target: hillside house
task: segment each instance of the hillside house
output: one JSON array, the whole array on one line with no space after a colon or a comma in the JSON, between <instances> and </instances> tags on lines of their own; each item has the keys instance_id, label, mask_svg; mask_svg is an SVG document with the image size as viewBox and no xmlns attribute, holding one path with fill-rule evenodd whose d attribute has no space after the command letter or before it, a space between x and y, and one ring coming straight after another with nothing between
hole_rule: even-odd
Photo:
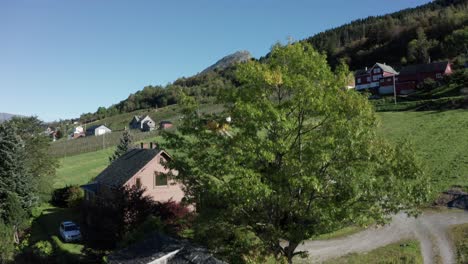
<instances>
[{"instance_id":1,"label":"hillside house","mask_svg":"<svg viewBox=\"0 0 468 264\"><path fill-rule=\"evenodd\" d=\"M450 63L446 61L447 62L438 62L426 64L412 65L407 66L401 69L400 73L397 77L396 87L399 94L407 94L415 90L418 84L429 78L435 80L441 80L447 75L451 75L452 71Z\"/></svg>"},{"instance_id":2,"label":"hillside house","mask_svg":"<svg viewBox=\"0 0 468 264\"><path fill-rule=\"evenodd\" d=\"M140 186L146 190L144 194L149 196L155 201L167 201L171 199L176 202L180 202L184 196L181 185L168 175L177 175L177 171L170 171L164 164L172 158L163 150L158 149L156 144L151 143L149 148L145 148L142 144L140 148L133 148L113 162L102 172L98 175L92 183L82 186L85 191L85 200L89 201L93 201L97 198L102 200L108 198L112 191L122 187Z\"/></svg>"},{"instance_id":3,"label":"hillside house","mask_svg":"<svg viewBox=\"0 0 468 264\"><path fill-rule=\"evenodd\" d=\"M451 66L449 62L437 62L435 63L413 65L409 65L401 69L399 73L394 70L391 66L384 64L376 63L372 68L363 70L358 70L355 74L356 90L361 91L368 91L374 94L378 94L382 95L393 94L395 89L396 94L408 94L415 91L418 84L429 78L436 80L441 80L446 75L450 75L452 72Z\"/></svg>"},{"instance_id":4,"label":"hillside house","mask_svg":"<svg viewBox=\"0 0 468 264\"><path fill-rule=\"evenodd\" d=\"M163 130L166 129L171 128L173 127L173 123L169 121L161 121L159 124L159 129Z\"/></svg>"},{"instance_id":5,"label":"hillside house","mask_svg":"<svg viewBox=\"0 0 468 264\"><path fill-rule=\"evenodd\" d=\"M156 127L156 123L147 115L143 117L139 116L134 116L129 124L130 128L133 129L139 129L142 131L151 131L155 129Z\"/></svg>"},{"instance_id":6,"label":"hillside house","mask_svg":"<svg viewBox=\"0 0 468 264\"><path fill-rule=\"evenodd\" d=\"M394 89L393 85L395 76L399 74L390 66L385 64L377 63L369 69L361 70L357 71L355 75L355 89L359 91L367 90L374 94L392 94Z\"/></svg>"},{"instance_id":7,"label":"hillside house","mask_svg":"<svg viewBox=\"0 0 468 264\"><path fill-rule=\"evenodd\" d=\"M110 129L103 125L96 125L89 127L86 131L86 136L90 136L95 135L93 136L98 136L110 133L112 132Z\"/></svg>"}]
</instances>

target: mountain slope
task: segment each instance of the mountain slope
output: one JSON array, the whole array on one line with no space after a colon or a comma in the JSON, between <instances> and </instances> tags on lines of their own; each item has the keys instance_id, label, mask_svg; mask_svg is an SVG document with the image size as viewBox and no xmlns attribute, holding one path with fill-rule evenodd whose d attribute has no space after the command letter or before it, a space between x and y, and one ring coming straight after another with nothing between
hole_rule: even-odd
<instances>
[{"instance_id":1,"label":"mountain slope","mask_svg":"<svg viewBox=\"0 0 468 264\"><path fill-rule=\"evenodd\" d=\"M238 51L234 53L224 57L218 61L201 72L200 74L205 74L211 71L218 70L223 70L238 63L247 61L251 59L252 57L250 53L250 52L243 50L245 51Z\"/></svg>"},{"instance_id":2,"label":"mountain slope","mask_svg":"<svg viewBox=\"0 0 468 264\"><path fill-rule=\"evenodd\" d=\"M13 117L17 115L5 113L0 113L0 123L10 120Z\"/></svg>"}]
</instances>

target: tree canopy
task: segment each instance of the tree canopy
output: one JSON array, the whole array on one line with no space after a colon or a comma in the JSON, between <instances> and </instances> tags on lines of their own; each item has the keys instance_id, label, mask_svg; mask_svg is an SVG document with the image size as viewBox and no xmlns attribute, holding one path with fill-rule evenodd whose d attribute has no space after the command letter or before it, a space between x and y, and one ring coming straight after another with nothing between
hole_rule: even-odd
<instances>
[{"instance_id":1,"label":"tree canopy","mask_svg":"<svg viewBox=\"0 0 468 264\"><path fill-rule=\"evenodd\" d=\"M351 223L365 223L370 220L382 223L392 214L402 210L409 212L428 198L428 183L411 152L405 144L394 146L376 134L378 122L373 109L364 96L345 89L349 72L343 63L333 73L327 63L326 56L314 50L310 44L297 43L284 46L278 45L273 47L269 56L263 63L253 61L239 65L236 74L241 88L226 91L219 99L225 104L225 112L217 114L199 114L194 99L184 95L182 100L186 107L183 120L178 132L166 134L167 147L175 150L174 161L168 165L179 171L177 178L186 185L186 198L196 204L200 222L195 232L199 239L221 252L235 242L236 232L248 233L256 237L259 252L292 261L296 248L302 241L321 234L331 232ZM210 129L214 121L220 129ZM211 233L218 236L206 239ZM280 240L290 242L283 246Z\"/></svg>"}]
</instances>

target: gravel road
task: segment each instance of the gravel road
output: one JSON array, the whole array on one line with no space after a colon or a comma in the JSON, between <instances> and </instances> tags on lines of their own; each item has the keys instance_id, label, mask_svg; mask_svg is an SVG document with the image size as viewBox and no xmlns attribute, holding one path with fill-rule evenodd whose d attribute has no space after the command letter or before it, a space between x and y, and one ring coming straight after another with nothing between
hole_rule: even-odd
<instances>
[{"instance_id":1,"label":"gravel road","mask_svg":"<svg viewBox=\"0 0 468 264\"><path fill-rule=\"evenodd\" d=\"M308 251L312 262L320 262L327 259L339 257L351 253L367 252L380 247L406 239L415 238L421 242L421 249L425 264L430 264L434 263L434 259L439 256L443 263L448 264L455 263L455 252L451 241L448 237L447 231L450 226L464 223L468 223L468 211L455 210L440 212L426 212L422 214L417 218L409 217L402 213L395 215L392 219L391 223L382 227L374 227L346 237L337 239L327 240L306 241L296 249L299 251Z\"/></svg>"}]
</instances>

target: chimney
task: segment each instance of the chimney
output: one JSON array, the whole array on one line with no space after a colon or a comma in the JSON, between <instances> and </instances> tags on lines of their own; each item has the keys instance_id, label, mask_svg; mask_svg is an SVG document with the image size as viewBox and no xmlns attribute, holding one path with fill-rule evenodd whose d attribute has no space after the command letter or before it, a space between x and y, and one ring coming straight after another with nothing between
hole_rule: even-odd
<instances>
[{"instance_id":1,"label":"chimney","mask_svg":"<svg viewBox=\"0 0 468 264\"><path fill-rule=\"evenodd\" d=\"M369 70L368 69L368 67L365 67L365 71Z\"/></svg>"},{"instance_id":2,"label":"chimney","mask_svg":"<svg viewBox=\"0 0 468 264\"><path fill-rule=\"evenodd\" d=\"M144 149L144 143L142 142L140 143L141 149Z\"/></svg>"},{"instance_id":3,"label":"chimney","mask_svg":"<svg viewBox=\"0 0 468 264\"><path fill-rule=\"evenodd\" d=\"M150 142L150 149L153 149L153 142Z\"/></svg>"}]
</instances>

